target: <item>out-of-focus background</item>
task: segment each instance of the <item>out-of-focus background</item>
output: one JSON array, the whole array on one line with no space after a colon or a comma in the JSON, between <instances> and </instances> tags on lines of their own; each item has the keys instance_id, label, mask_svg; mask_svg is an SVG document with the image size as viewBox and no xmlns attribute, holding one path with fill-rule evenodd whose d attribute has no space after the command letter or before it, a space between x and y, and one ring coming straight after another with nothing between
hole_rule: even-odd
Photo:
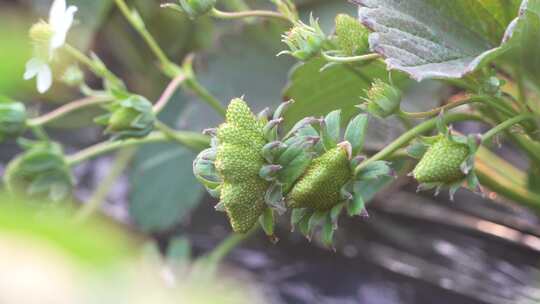
<instances>
[{"instance_id":1,"label":"out-of-focus background","mask_svg":"<svg viewBox=\"0 0 540 304\"><path fill-rule=\"evenodd\" d=\"M461 190L452 203L445 193L433 198L432 193L417 194L414 185L405 177L397 180L373 198L368 207L369 219L342 219L336 238L336 253L289 231L289 223L280 223L277 230L280 241L274 245L260 232L230 253L221 272L238 279L232 290L243 290L247 281L261 303L340 303L387 304L408 303L540 303L540 222L532 212L496 197L492 200ZM82 286L91 285L108 292L116 285L106 286L93 274L77 281L79 264L108 263L125 250L137 247L127 243L155 242L154 253L165 252L180 241L186 243L192 257L200 256L212 249L231 232L226 218L213 210L213 202L193 177L190 166L195 154L174 144L156 144L140 148L126 173L115 184L103 208L104 220L111 230L83 232L66 224L36 222L34 217L7 210L0 212L0 263L0 299L21 299L9 286L18 280L28 287L28 295L39 288L45 294L62 286L66 303L75 303ZM224 104L233 97L244 95L255 110L275 106L295 89L286 89L290 69L296 63L289 58L275 56L283 47L279 37L286 28L276 22L258 21L247 23L202 18L192 21L178 13L160 8L160 1L136 0L129 2L139 10L150 30L173 61L180 62L190 52L196 52L196 70L199 80ZM155 100L168 82L159 70L152 54L110 0L73 0L67 2L79 6L75 24L68 37L70 43L85 51L93 51L116 73L122 77L131 91ZM26 34L31 25L41 18L46 20L51 0L0 0L0 93L26 103L32 113L43 113L79 97L79 91L57 81L46 95L37 95L34 82L22 80L25 62L31 57L31 46ZM51 136L64 144L68 154L103 140L102 131L91 122L100 109L80 111L48 126ZM194 96L181 90L177 92L162 115L163 120L175 128L198 131L221 122L220 118ZM76 167L76 200L85 202L111 167L113 156L104 156ZM356 7L344 0L296 1L304 20L312 11L328 34L331 30L336 13L356 14ZM430 81L409 86L404 106L411 110L432 107L453 91L440 83ZM379 122L370 131L368 148L375 150L399 135L398 122ZM141 274L123 276L117 290L145 290L158 283L141 280ZM82 235L90 242L83 246L67 246L70 258L41 246L53 240L54 248L79 242L67 239L70 234ZM164 298L156 287L156 298L110 296L109 303L122 303L137 299L138 303L177 303ZM21 150L13 141L0 144L0 175L9 160ZM521 168L528 165L509 145L498 150L504 157ZM179 303L218 303L216 299L186 299ZM477 131L477 125L465 124L456 128L469 132ZM269 1L247 1L254 7L269 7ZM87 73L88 85L99 89L100 83ZM203 294L214 292L213 283L205 282ZM50 279L65 285L51 286L39 284ZM38 231L39 238L27 233L21 238L19 231ZM359 94L353 90L339 98L355 98ZM27 228L12 228L27 220ZM37 297L22 303L38 303L41 298ZM116 240L110 231L122 231ZM231 295L229 303L242 303ZM194 283L186 287L190 292L196 290ZM37 272L31 269L45 269L52 272ZM94 244L106 234L107 240Z\"/></svg>"}]
</instances>

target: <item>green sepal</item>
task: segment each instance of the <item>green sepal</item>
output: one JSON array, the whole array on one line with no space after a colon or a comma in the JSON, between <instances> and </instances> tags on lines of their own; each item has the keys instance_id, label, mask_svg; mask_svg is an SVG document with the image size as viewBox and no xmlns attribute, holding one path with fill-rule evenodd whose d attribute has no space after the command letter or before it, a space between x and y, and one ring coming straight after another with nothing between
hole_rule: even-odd
<instances>
[{"instance_id":1,"label":"green sepal","mask_svg":"<svg viewBox=\"0 0 540 304\"><path fill-rule=\"evenodd\" d=\"M324 222L321 233L321 240L323 244L324 245L329 248L333 248L333 240L335 229L334 224L332 220L329 216L327 216Z\"/></svg>"},{"instance_id":2,"label":"green sepal","mask_svg":"<svg viewBox=\"0 0 540 304\"><path fill-rule=\"evenodd\" d=\"M273 183L268 189L265 194L264 200L268 207L276 211L280 215L284 214L286 211L286 207L284 202L283 193L283 188L281 184L277 183Z\"/></svg>"},{"instance_id":3,"label":"green sepal","mask_svg":"<svg viewBox=\"0 0 540 304\"><path fill-rule=\"evenodd\" d=\"M273 117L273 119L277 119L283 117L283 116L285 112L292 103L294 103L294 100L291 99L291 100L281 103L275 111Z\"/></svg>"},{"instance_id":4,"label":"green sepal","mask_svg":"<svg viewBox=\"0 0 540 304\"><path fill-rule=\"evenodd\" d=\"M350 143L352 148L352 155L357 155L363 148L368 121L368 116L365 114L359 114L350 121L347 127L345 132L344 139Z\"/></svg>"},{"instance_id":5,"label":"green sepal","mask_svg":"<svg viewBox=\"0 0 540 304\"><path fill-rule=\"evenodd\" d=\"M329 113L324 119L320 121L321 127L321 137L323 145L325 148L325 150L329 150L335 147L339 140L340 134L340 130L341 110L336 110Z\"/></svg>"},{"instance_id":6,"label":"green sepal","mask_svg":"<svg viewBox=\"0 0 540 304\"><path fill-rule=\"evenodd\" d=\"M266 235L271 237L274 238L274 214L271 208L266 208L261 215L259 219L259 222L264 231Z\"/></svg>"},{"instance_id":7,"label":"green sepal","mask_svg":"<svg viewBox=\"0 0 540 304\"><path fill-rule=\"evenodd\" d=\"M310 220L314 212L310 210L308 210L304 216L300 221L298 224L298 226L300 233L304 235L307 239L311 241L310 227L309 222L310 224Z\"/></svg>"},{"instance_id":8,"label":"green sepal","mask_svg":"<svg viewBox=\"0 0 540 304\"><path fill-rule=\"evenodd\" d=\"M320 122L320 118L310 117L306 117L296 123L291 129L284 137L284 139L287 139L294 135L300 130L304 128L309 125Z\"/></svg>"},{"instance_id":9,"label":"green sepal","mask_svg":"<svg viewBox=\"0 0 540 304\"><path fill-rule=\"evenodd\" d=\"M291 231L294 231L294 228L302 221L304 217L306 217L309 211L309 209L305 208L295 208L297 209L292 209L291 216Z\"/></svg>"},{"instance_id":10,"label":"green sepal","mask_svg":"<svg viewBox=\"0 0 540 304\"><path fill-rule=\"evenodd\" d=\"M317 227L318 226L324 221L328 214L328 212L326 211L316 211L309 217L308 228L309 234L312 235Z\"/></svg>"},{"instance_id":11,"label":"green sepal","mask_svg":"<svg viewBox=\"0 0 540 304\"><path fill-rule=\"evenodd\" d=\"M225 203L220 201L220 202L217 203L214 207L215 210L219 212L226 212Z\"/></svg>"},{"instance_id":12,"label":"green sepal","mask_svg":"<svg viewBox=\"0 0 540 304\"><path fill-rule=\"evenodd\" d=\"M363 210L365 209L365 202L361 194L359 193L354 193L353 200L350 201L346 206L348 215L351 217L359 215L361 215Z\"/></svg>"},{"instance_id":13,"label":"green sepal","mask_svg":"<svg viewBox=\"0 0 540 304\"><path fill-rule=\"evenodd\" d=\"M193 162L193 172L198 181L202 183L206 188L214 189L222 183L222 180L217 172L215 165L215 160L216 152L215 148L209 148L199 153Z\"/></svg>"},{"instance_id":14,"label":"green sepal","mask_svg":"<svg viewBox=\"0 0 540 304\"><path fill-rule=\"evenodd\" d=\"M346 204L344 203L340 203L333 207L330 211L330 218L333 224L334 229L337 229L338 227L338 219L342 211Z\"/></svg>"},{"instance_id":15,"label":"green sepal","mask_svg":"<svg viewBox=\"0 0 540 304\"><path fill-rule=\"evenodd\" d=\"M384 161L375 161L368 164L357 172L356 171L355 180L371 180L376 179L383 176L387 176L391 174L391 169L388 162Z\"/></svg>"},{"instance_id":16,"label":"green sepal","mask_svg":"<svg viewBox=\"0 0 540 304\"><path fill-rule=\"evenodd\" d=\"M287 146L286 144L280 141L273 141L269 143L268 143L263 147L262 151L262 155L268 163L274 163L275 160L286 150Z\"/></svg>"},{"instance_id":17,"label":"green sepal","mask_svg":"<svg viewBox=\"0 0 540 304\"><path fill-rule=\"evenodd\" d=\"M259 177L267 181L273 181L277 178L280 171L284 168L280 165L269 164L271 165L266 165L262 166L259 172Z\"/></svg>"}]
</instances>

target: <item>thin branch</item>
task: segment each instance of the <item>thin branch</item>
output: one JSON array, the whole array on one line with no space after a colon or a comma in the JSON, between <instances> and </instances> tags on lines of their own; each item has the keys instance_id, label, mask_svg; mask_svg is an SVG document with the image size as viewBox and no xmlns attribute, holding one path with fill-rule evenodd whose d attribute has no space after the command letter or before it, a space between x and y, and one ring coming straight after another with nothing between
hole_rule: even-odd
<instances>
[{"instance_id":1,"label":"thin branch","mask_svg":"<svg viewBox=\"0 0 540 304\"><path fill-rule=\"evenodd\" d=\"M167 104L177 89L186 79L186 78L185 74L181 74L177 76L171 81L163 92L161 96L158 100L154 105L153 110L155 114L160 113Z\"/></svg>"},{"instance_id":2,"label":"thin branch","mask_svg":"<svg viewBox=\"0 0 540 304\"><path fill-rule=\"evenodd\" d=\"M292 22L286 16L280 13L271 11L259 10L255 10L235 12L227 12L221 11L215 8L213 8L210 14L214 17L222 19L237 19L254 17L258 17L273 18L283 20L288 22Z\"/></svg>"},{"instance_id":3,"label":"thin branch","mask_svg":"<svg viewBox=\"0 0 540 304\"><path fill-rule=\"evenodd\" d=\"M107 96L92 96L70 102L48 113L38 117L28 120L27 124L31 127L34 126L44 125L60 118L74 111L82 109L88 107L99 105L107 102L111 100L111 97Z\"/></svg>"}]
</instances>

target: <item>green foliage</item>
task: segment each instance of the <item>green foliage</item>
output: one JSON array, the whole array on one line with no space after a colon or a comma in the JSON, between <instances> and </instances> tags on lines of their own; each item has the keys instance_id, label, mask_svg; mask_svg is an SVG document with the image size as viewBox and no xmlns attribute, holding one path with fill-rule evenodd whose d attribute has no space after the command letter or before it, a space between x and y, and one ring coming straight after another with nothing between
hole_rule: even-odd
<instances>
[{"instance_id":1,"label":"green foliage","mask_svg":"<svg viewBox=\"0 0 540 304\"><path fill-rule=\"evenodd\" d=\"M135 156L134 165L130 173L130 182L131 186L130 197L129 214L141 230L148 232L156 232L168 230L175 225L180 223L198 203L202 197L202 190L190 170L194 154L189 151L174 144L155 144L146 146Z\"/></svg>"},{"instance_id":2,"label":"green foliage","mask_svg":"<svg viewBox=\"0 0 540 304\"><path fill-rule=\"evenodd\" d=\"M355 0L361 7L359 13L360 20L374 31L370 36L371 48L386 57L386 62L390 68L406 72L418 80L429 78L459 78L493 60L508 50L510 46L506 41L510 40L517 24L513 19L518 18L518 12L521 0L506 1L469 0L444 1L429 1L425 0L401 2L397 1L365 0ZM388 31L387 28L399 28L399 31ZM403 43L403 36L407 36L407 43ZM389 14L397 18L386 18ZM534 7L534 1L529 1Z\"/></svg>"}]
</instances>

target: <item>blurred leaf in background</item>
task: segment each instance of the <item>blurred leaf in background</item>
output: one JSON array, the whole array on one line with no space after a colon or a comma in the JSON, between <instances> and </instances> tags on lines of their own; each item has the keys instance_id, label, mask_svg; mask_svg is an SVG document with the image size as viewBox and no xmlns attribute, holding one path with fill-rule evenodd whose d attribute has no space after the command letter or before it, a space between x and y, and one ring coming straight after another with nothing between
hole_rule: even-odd
<instances>
[{"instance_id":1,"label":"blurred leaf in background","mask_svg":"<svg viewBox=\"0 0 540 304\"><path fill-rule=\"evenodd\" d=\"M10 95L15 98L20 98L20 94L21 88L27 85L22 76L24 72L25 64L31 53L31 47L27 39L28 24L26 24L24 16L12 12L8 9L3 9L0 12L0 93L6 95Z\"/></svg>"},{"instance_id":2,"label":"blurred leaf in background","mask_svg":"<svg viewBox=\"0 0 540 304\"><path fill-rule=\"evenodd\" d=\"M69 210L54 209L35 211L25 202L0 194L0 277L0 303L36 304L41 303L70 304L117 304L121 303L142 304L158 303L163 304L183 303L222 304L262 303L262 297L256 290L243 284L241 288L229 278L225 280L211 277L195 277L185 273L181 280L163 274L165 265L159 260L154 264L143 259L136 253L141 251L141 242L137 242L123 230L108 223L96 220L82 224L76 223L71 219ZM208 286L212 286L212 292L208 292Z\"/></svg>"}]
</instances>

